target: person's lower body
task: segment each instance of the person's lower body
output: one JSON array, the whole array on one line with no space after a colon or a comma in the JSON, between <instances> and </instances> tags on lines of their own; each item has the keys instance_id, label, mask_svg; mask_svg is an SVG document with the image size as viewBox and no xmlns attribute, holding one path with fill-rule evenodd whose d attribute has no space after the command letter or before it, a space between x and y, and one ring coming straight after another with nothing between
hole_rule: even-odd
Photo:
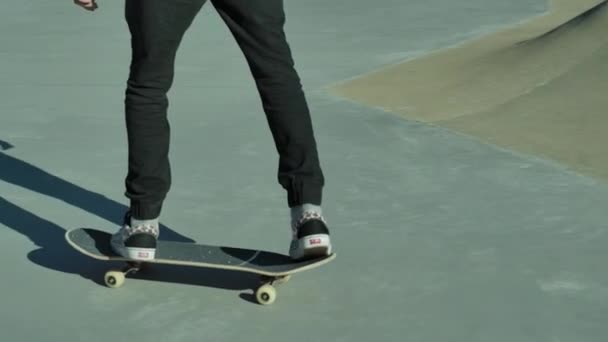
<instances>
[{"instance_id":1,"label":"person's lower body","mask_svg":"<svg viewBox=\"0 0 608 342\"><path fill-rule=\"evenodd\" d=\"M171 184L171 175L169 157L170 126L167 118L168 102L167 94L173 82L175 57L182 38L206 0L126 0L125 14L131 35L132 57L125 99L125 111L129 152L129 162L125 194L130 200L129 216L120 232L115 235L115 250L130 257L154 258L155 240L158 236L158 219ZM284 32L285 17L282 0L210 0L230 30L244 54L256 84L279 157L278 181L286 191L292 220L292 241L289 254L296 259L319 256L331 253L329 232L321 211L322 191L325 179L320 166L309 110Z\"/></svg>"}]
</instances>

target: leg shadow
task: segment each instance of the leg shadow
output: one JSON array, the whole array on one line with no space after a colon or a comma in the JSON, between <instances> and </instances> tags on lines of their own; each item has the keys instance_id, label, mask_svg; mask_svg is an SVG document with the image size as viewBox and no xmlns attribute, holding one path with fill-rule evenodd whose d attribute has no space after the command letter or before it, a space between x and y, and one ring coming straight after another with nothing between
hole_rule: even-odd
<instances>
[{"instance_id":1,"label":"leg shadow","mask_svg":"<svg viewBox=\"0 0 608 342\"><path fill-rule=\"evenodd\" d=\"M35 192L58 199L66 203L121 226L124 214L129 209L125 206L97 193L82 188L76 185L46 172L35 166L15 158L4 153L0 153L0 180L16 185ZM161 224L160 229L160 239L183 242L194 242L193 240L178 233ZM0 140L0 146L6 146L7 149L13 146Z\"/></svg>"},{"instance_id":2,"label":"leg shadow","mask_svg":"<svg viewBox=\"0 0 608 342\"><path fill-rule=\"evenodd\" d=\"M64 273L77 274L100 285L104 285L103 277L106 271L113 267L119 267L122 263L109 263L84 256L71 248L65 239L65 229L28 211L13 204L0 196L0 223L29 238L39 248L28 253L28 259L37 265ZM118 225L122 224L123 215L129 208L97 193L85 189L51 174L35 166L0 152L0 180L4 181L41 194L55 198ZM181 267L162 265L149 265L144 272L139 273L131 277L136 278L233 290L242 290L255 288L258 283L258 277L254 275L238 272L189 267ZM182 242L195 242L161 224L161 239ZM0 151L12 148L11 144L0 140ZM245 295L244 300L255 301Z\"/></svg>"}]
</instances>

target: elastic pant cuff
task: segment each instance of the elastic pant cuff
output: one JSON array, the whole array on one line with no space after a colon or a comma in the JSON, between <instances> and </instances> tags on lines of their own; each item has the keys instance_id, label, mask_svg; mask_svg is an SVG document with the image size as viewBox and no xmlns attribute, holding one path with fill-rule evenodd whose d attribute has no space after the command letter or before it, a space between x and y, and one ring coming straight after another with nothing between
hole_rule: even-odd
<instances>
[{"instance_id":1,"label":"elastic pant cuff","mask_svg":"<svg viewBox=\"0 0 608 342\"><path fill-rule=\"evenodd\" d=\"M162 204L162 202L158 203L145 203L137 201L131 201L130 209L132 217L139 220L149 220L158 218L160 215Z\"/></svg>"}]
</instances>

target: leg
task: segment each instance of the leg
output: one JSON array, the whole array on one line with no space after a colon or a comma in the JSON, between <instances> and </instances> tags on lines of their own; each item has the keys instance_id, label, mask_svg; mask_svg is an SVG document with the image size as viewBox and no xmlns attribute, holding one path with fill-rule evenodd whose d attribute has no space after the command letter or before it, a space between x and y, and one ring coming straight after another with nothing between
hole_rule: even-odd
<instances>
[{"instance_id":1,"label":"leg","mask_svg":"<svg viewBox=\"0 0 608 342\"><path fill-rule=\"evenodd\" d=\"M132 57L125 99L125 108L129 153L128 173L125 181L126 189L125 195L131 200L131 209L133 217L139 219L156 219L160 214L162 204L171 184L170 164L168 158L170 131L167 115L168 102L167 95L173 81L175 55L184 34L206 0L126 0L125 15L131 35Z\"/></svg>"},{"instance_id":2,"label":"leg","mask_svg":"<svg viewBox=\"0 0 608 342\"><path fill-rule=\"evenodd\" d=\"M284 31L285 16L282 0L211 0L237 41L245 56L256 83L279 156L278 181L287 191L289 208L307 203L321 205L324 178L320 165L310 114L298 74L294 68L294 64Z\"/></svg>"}]
</instances>

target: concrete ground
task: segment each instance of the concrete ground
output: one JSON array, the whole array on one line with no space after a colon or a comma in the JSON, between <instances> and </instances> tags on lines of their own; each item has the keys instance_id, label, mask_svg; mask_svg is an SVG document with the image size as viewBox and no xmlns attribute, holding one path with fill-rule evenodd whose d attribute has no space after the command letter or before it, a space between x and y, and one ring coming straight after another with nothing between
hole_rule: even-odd
<instances>
[{"instance_id":1,"label":"concrete ground","mask_svg":"<svg viewBox=\"0 0 608 342\"><path fill-rule=\"evenodd\" d=\"M100 10L88 14L67 1L37 3L9 0L0 4L0 241L3 257L0 261L0 332L6 341L261 341L578 341L604 341L608 336L608 275L602 271L607 256L606 208L608 189L602 169L603 121L601 112L607 77L601 62L607 39L598 30L605 22L605 7L593 7L601 1L477 0L287 1L287 32L309 100L327 182L323 204L339 257L323 268L301 274L280 289L277 301L272 307L254 304L251 293L255 278L244 274L183 267L157 267L143 279L129 279L122 289L105 288L100 279L110 266L74 252L62 238L67 229L84 226L114 231L126 207L122 184L127 163L122 102L129 55L129 36L122 17L122 2L100 1ZM284 191L276 182L277 157L247 65L230 35L209 3L194 23L179 52L176 79L171 95L173 185L164 212L162 238L265 249L285 253L289 242L288 217Z\"/></svg>"}]
</instances>

